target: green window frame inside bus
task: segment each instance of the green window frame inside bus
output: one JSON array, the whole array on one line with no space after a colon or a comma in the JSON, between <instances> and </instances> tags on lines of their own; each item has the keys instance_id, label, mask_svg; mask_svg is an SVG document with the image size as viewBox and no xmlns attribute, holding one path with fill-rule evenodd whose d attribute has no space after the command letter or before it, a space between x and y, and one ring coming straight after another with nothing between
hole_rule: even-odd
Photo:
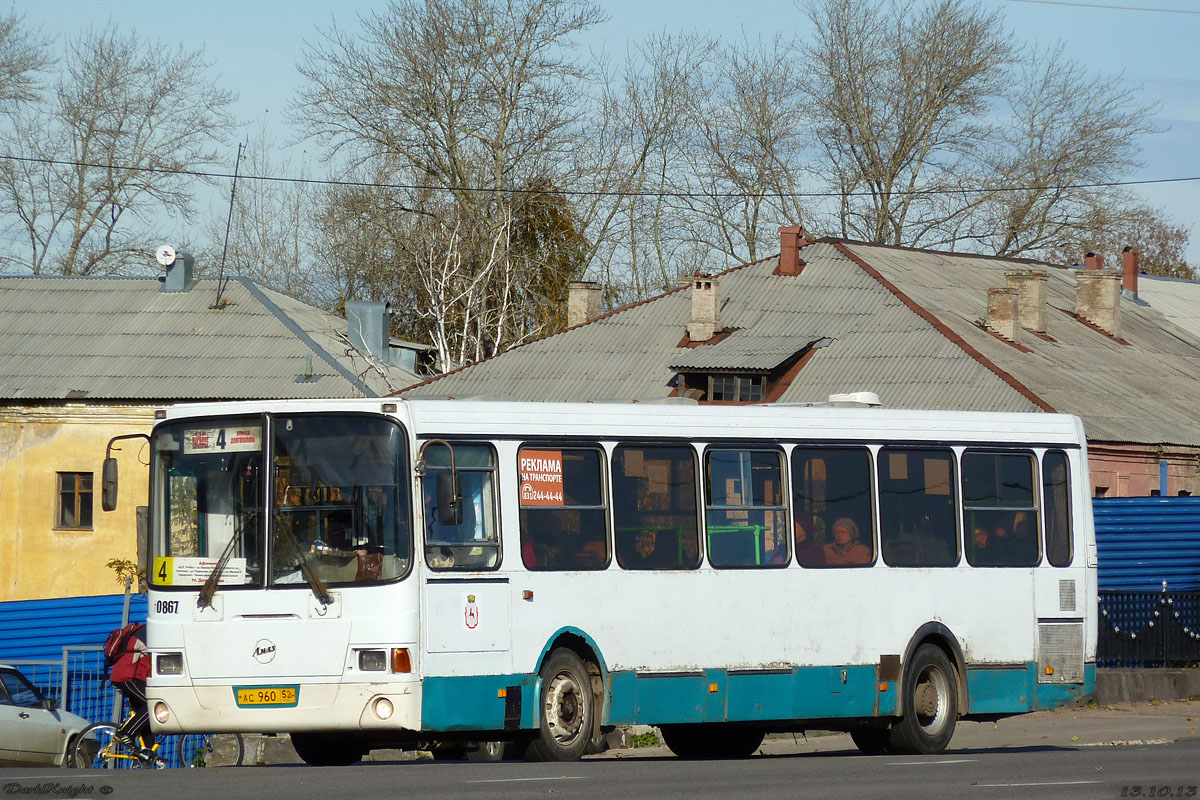
<instances>
[{"instance_id":1,"label":"green window frame inside bus","mask_svg":"<svg viewBox=\"0 0 1200 800\"><path fill-rule=\"evenodd\" d=\"M777 450L756 448L711 448L705 452L705 482L707 547L709 562L713 567L740 568L782 567L788 565L790 549L788 543L787 510L783 488L783 454Z\"/></svg>"},{"instance_id":2,"label":"green window frame inside bus","mask_svg":"<svg viewBox=\"0 0 1200 800\"><path fill-rule=\"evenodd\" d=\"M614 451L612 461L612 484L615 552L618 563L625 570L663 570L696 569L700 562L696 467L695 451L689 446L656 446L620 445Z\"/></svg>"}]
</instances>

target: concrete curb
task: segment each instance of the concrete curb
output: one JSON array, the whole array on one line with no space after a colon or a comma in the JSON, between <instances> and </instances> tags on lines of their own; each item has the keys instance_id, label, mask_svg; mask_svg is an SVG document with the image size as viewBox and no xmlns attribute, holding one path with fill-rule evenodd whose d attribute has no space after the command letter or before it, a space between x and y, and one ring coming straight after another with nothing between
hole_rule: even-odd
<instances>
[{"instance_id":1,"label":"concrete curb","mask_svg":"<svg viewBox=\"0 0 1200 800\"><path fill-rule=\"evenodd\" d=\"M1094 694L1091 700L1099 705L1110 705L1129 702L1168 701L1186 700L1200 697L1200 669L1098 669Z\"/></svg>"}]
</instances>

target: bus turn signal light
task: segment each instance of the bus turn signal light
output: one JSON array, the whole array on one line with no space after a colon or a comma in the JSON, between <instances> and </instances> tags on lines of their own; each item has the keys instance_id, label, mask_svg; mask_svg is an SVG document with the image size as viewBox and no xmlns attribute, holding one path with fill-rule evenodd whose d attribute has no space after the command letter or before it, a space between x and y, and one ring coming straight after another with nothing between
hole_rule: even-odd
<instances>
[{"instance_id":1,"label":"bus turn signal light","mask_svg":"<svg viewBox=\"0 0 1200 800\"><path fill-rule=\"evenodd\" d=\"M1051 666L1046 666L1045 671L1046 675L1053 675L1054 673L1054 668Z\"/></svg>"},{"instance_id":2,"label":"bus turn signal light","mask_svg":"<svg viewBox=\"0 0 1200 800\"><path fill-rule=\"evenodd\" d=\"M410 673L412 670L409 652L406 648L397 648L392 650L392 673Z\"/></svg>"}]
</instances>

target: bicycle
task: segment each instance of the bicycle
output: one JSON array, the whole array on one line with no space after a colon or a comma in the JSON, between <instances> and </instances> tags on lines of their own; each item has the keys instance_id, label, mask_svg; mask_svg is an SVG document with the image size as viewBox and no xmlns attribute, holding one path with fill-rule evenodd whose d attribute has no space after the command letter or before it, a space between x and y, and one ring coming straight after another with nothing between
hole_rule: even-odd
<instances>
[{"instance_id":1,"label":"bicycle","mask_svg":"<svg viewBox=\"0 0 1200 800\"><path fill-rule=\"evenodd\" d=\"M204 734L189 734L181 736L156 737L150 748L131 747L119 741L115 735L119 726L109 722L96 722L86 727L76 738L72 753L72 765L78 768L108 768L113 769L188 767L203 767L212 763L214 755L214 738ZM221 760L229 765L240 766L244 760L245 747L243 738L237 733L222 739L222 750L233 748L231 753L221 752Z\"/></svg>"},{"instance_id":2,"label":"bicycle","mask_svg":"<svg viewBox=\"0 0 1200 800\"><path fill-rule=\"evenodd\" d=\"M72 752L72 765L77 768L97 768L120 769L143 768L164 768L168 766L167 761L159 755L160 740L156 737L149 749L125 744L116 735L118 726L110 722L96 722L85 727L76 738Z\"/></svg>"}]
</instances>

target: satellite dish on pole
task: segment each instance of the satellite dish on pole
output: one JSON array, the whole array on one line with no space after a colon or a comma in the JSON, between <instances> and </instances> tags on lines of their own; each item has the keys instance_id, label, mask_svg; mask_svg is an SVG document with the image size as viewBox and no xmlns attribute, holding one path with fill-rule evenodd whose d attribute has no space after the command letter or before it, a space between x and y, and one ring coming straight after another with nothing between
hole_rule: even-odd
<instances>
[{"instance_id":1,"label":"satellite dish on pole","mask_svg":"<svg viewBox=\"0 0 1200 800\"><path fill-rule=\"evenodd\" d=\"M169 266L175 261L176 255L175 249L169 245L162 245L156 250L155 255L159 264L165 267Z\"/></svg>"}]
</instances>

